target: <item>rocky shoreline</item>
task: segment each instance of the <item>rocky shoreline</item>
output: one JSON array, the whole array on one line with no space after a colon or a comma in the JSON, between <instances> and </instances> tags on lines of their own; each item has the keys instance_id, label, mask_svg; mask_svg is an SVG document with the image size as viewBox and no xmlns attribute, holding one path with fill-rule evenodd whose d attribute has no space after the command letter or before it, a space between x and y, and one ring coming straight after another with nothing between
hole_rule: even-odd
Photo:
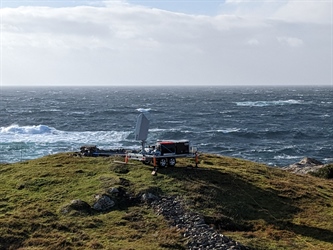
<instances>
[{"instance_id":1,"label":"rocky shoreline","mask_svg":"<svg viewBox=\"0 0 333 250\"><path fill-rule=\"evenodd\" d=\"M305 158L298 162L285 167L282 167L282 169L297 174L306 174L310 172L315 172L322 168L326 166L325 164L313 158L305 157Z\"/></svg>"}]
</instances>

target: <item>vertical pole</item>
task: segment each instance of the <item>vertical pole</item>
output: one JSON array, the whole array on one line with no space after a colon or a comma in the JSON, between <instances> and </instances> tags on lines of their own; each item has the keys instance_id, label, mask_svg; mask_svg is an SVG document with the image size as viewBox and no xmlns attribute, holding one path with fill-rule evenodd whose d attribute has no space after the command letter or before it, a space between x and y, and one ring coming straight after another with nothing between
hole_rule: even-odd
<instances>
[{"instance_id":1,"label":"vertical pole","mask_svg":"<svg viewBox=\"0 0 333 250\"><path fill-rule=\"evenodd\" d=\"M125 164L129 163L128 162L128 154L126 154L125 157Z\"/></svg>"},{"instance_id":2,"label":"vertical pole","mask_svg":"<svg viewBox=\"0 0 333 250\"><path fill-rule=\"evenodd\" d=\"M157 157L153 156L153 165L155 169L156 167L156 158Z\"/></svg>"},{"instance_id":3,"label":"vertical pole","mask_svg":"<svg viewBox=\"0 0 333 250\"><path fill-rule=\"evenodd\" d=\"M141 149L143 155L145 152L145 140L142 140L142 148Z\"/></svg>"},{"instance_id":4,"label":"vertical pole","mask_svg":"<svg viewBox=\"0 0 333 250\"><path fill-rule=\"evenodd\" d=\"M153 157L153 163L154 169L153 167L152 175L156 175L157 173L157 165L155 154Z\"/></svg>"},{"instance_id":5,"label":"vertical pole","mask_svg":"<svg viewBox=\"0 0 333 250\"><path fill-rule=\"evenodd\" d=\"M197 151L195 154L195 161L196 167L198 167L199 157Z\"/></svg>"}]
</instances>

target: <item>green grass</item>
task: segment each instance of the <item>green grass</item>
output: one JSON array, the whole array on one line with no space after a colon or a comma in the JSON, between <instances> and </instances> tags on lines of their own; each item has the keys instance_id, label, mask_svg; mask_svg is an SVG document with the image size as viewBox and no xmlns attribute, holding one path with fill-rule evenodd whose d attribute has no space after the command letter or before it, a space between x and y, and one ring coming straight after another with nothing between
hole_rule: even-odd
<instances>
[{"instance_id":1,"label":"green grass","mask_svg":"<svg viewBox=\"0 0 333 250\"><path fill-rule=\"evenodd\" d=\"M170 228L164 220L145 205L119 206L107 213L94 213L90 215L63 214L60 209L75 199L80 199L92 205L96 194L102 194L112 187L122 187L133 196L137 195L147 190L163 195L180 195L187 203L189 208L205 216L206 221L222 233L254 249L333 249L333 188L332 181L308 175L301 176L260 164L243 160L206 154L201 156L199 168L193 168L194 164L193 159L180 159L176 167L159 169L157 177L151 175L152 167L133 161L126 165L114 161L123 159L111 157L107 158L80 158L68 153L62 153L24 162L0 165L0 249L170 249L185 249L186 242L175 228Z\"/></svg>"}]
</instances>

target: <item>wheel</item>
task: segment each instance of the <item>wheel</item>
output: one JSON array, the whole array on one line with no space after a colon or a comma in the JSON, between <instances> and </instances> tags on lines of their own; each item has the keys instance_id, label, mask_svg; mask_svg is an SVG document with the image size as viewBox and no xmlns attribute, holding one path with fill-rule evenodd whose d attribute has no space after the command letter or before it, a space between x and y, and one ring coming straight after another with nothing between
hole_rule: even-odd
<instances>
[{"instance_id":1,"label":"wheel","mask_svg":"<svg viewBox=\"0 0 333 250\"><path fill-rule=\"evenodd\" d=\"M175 158L171 158L168 160L168 164L170 167L174 167L176 163L176 159Z\"/></svg>"},{"instance_id":2,"label":"wheel","mask_svg":"<svg viewBox=\"0 0 333 250\"><path fill-rule=\"evenodd\" d=\"M166 167L167 163L166 159L165 158L161 158L159 161L159 166L162 167Z\"/></svg>"},{"instance_id":3,"label":"wheel","mask_svg":"<svg viewBox=\"0 0 333 250\"><path fill-rule=\"evenodd\" d=\"M151 159L147 159L142 161L143 164L148 165L151 163Z\"/></svg>"}]
</instances>

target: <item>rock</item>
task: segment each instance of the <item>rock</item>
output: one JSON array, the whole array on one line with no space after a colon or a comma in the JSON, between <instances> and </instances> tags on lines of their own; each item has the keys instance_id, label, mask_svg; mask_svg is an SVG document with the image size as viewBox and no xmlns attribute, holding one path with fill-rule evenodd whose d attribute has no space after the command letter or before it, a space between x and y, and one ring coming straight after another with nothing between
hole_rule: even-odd
<instances>
[{"instance_id":1,"label":"rock","mask_svg":"<svg viewBox=\"0 0 333 250\"><path fill-rule=\"evenodd\" d=\"M112 195L117 196L119 192L119 189L115 187L113 187L107 190L108 194Z\"/></svg>"},{"instance_id":2,"label":"rock","mask_svg":"<svg viewBox=\"0 0 333 250\"><path fill-rule=\"evenodd\" d=\"M158 199L158 198L157 196L153 194L148 192L149 193L146 193L142 194L141 199L141 201L146 202L151 202Z\"/></svg>"},{"instance_id":3,"label":"rock","mask_svg":"<svg viewBox=\"0 0 333 250\"><path fill-rule=\"evenodd\" d=\"M306 157L302 159L298 164L307 166L311 165L309 166L323 165L323 163L315 159Z\"/></svg>"},{"instance_id":4,"label":"rock","mask_svg":"<svg viewBox=\"0 0 333 250\"><path fill-rule=\"evenodd\" d=\"M139 195L132 195L123 187L112 187L107 189L106 188L106 193L105 195L109 197L115 204L114 206L117 206L118 210L120 208L124 208L130 206L132 206L139 203L141 198L141 196ZM96 199L98 198L96 195Z\"/></svg>"},{"instance_id":5,"label":"rock","mask_svg":"<svg viewBox=\"0 0 333 250\"><path fill-rule=\"evenodd\" d=\"M108 211L115 206L115 202L107 195L103 194L104 195L98 195L94 198L96 198L96 202L94 203L93 208L94 210L103 212Z\"/></svg>"},{"instance_id":6,"label":"rock","mask_svg":"<svg viewBox=\"0 0 333 250\"><path fill-rule=\"evenodd\" d=\"M324 167L324 164L316 159L305 157L300 162L292 164L288 166L282 168L282 169L298 174L307 174L307 173L316 171L321 168Z\"/></svg>"},{"instance_id":7,"label":"rock","mask_svg":"<svg viewBox=\"0 0 333 250\"><path fill-rule=\"evenodd\" d=\"M212 228L207 224L202 216L194 212L186 210L184 205L182 201L177 197L162 197L154 200L150 200L150 204L158 215L163 215L166 220L169 221L170 225L175 227L181 231L183 236L186 240L188 249L230 249L245 250L250 249L235 241L230 238L220 234Z\"/></svg>"},{"instance_id":8,"label":"rock","mask_svg":"<svg viewBox=\"0 0 333 250\"><path fill-rule=\"evenodd\" d=\"M79 199L75 199L77 200L72 200L70 204L66 205L61 209L61 213L65 214L78 215L91 214L91 209L90 205L86 202Z\"/></svg>"}]
</instances>

